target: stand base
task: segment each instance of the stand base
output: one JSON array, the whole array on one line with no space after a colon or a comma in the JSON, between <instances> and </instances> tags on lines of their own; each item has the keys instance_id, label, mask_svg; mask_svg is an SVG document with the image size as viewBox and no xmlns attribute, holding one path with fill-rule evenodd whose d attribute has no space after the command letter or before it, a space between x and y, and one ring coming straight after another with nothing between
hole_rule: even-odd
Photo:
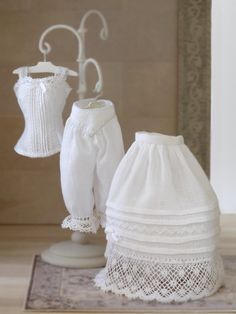
<instances>
[{"instance_id":1,"label":"stand base","mask_svg":"<svg viewBox=\"0 0 236 314\"><path fill-rule=\"evenodd\" d=\"M85 268L94 268L101 267L105 266L106 262L104 255L105 249L105 245L97 244L81 244L73 242L69 240L70 241L65 241L57 243L52 246L41 253L41 257L44 261L53 265L66 267Z\"/></svg>"}]
</instances>

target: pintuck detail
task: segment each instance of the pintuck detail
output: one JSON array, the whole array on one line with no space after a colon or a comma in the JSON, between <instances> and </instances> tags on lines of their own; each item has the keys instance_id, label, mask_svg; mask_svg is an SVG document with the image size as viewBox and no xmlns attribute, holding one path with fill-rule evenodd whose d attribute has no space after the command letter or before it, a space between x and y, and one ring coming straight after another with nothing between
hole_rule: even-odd
<instances>
[{"instance_id":1,"label":"pintuck detail","mask_svg":"<svg viewBox=\"0 0 236 314\"><path fill-rule=\"evenodd\" d=\"M14 90L20 107L23 113L25 121L25 128L20 138L14 148L16 152L22 155L33 158L50 156L60 151L64 127L62 116L62 114L66 101L71 89L66 81L67 75L65 69L58 67L58 73L52 76L41 78L33 78L28 75L27 67L22 67L20 77L14 86Z\"/></svg>"}]
</instances>

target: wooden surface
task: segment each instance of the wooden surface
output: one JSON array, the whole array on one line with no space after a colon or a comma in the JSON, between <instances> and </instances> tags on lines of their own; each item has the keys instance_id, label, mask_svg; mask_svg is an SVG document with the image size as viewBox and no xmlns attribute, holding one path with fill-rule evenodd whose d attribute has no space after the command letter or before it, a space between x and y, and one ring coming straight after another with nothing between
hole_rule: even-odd
<instances>
[{"instance_id":1,"label":"wooden surface","mask_svg":"<svg viewBox=\"0 0 236 314\"><path fill-rule=\"evenodd\" d=\"M31 270L33 256L39 253L53 243L66 239L70 237L70 232L66 230L61 230L59 226L53 225L49 226L43 225L8 225L1 225L0 228L0 314L15 314L22 313ZM220 246L221 254L230 255L236 255L236 215L223 215L221 221L222 226ZM103 234L99 232L98 237L100 242L103 238Z\"/></svg>"}]
</instances>

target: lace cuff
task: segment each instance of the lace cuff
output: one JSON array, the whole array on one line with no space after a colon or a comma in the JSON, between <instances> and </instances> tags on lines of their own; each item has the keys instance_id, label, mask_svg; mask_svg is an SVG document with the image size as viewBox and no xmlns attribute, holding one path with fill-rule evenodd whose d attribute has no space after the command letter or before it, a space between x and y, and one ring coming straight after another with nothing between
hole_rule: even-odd
<instances>
[{"instance_id":1,"label":"lace cuff","mask_svg":"<svg viewBox=\"0 0 236 314\"><path fill-rule=\"evenodd\" d=\"M63 221L61 225L62 228L68 228L74 231L87 232L89 232L96 233L99 227L99 220L98 218L94 216L88 217L73 217L70 215L63 220Z\"/></svg>"}]
</instances>

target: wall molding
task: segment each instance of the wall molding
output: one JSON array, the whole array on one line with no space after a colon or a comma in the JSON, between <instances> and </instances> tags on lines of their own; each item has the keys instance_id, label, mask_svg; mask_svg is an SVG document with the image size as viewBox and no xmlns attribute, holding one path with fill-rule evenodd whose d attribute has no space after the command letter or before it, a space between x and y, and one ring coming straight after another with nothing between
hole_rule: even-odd
<instances>
[{"instance_id":1,"label":"wall molding","mask_svg":"<svg viewBox=\"0 0 236 314\"><path fill-rule=\"evenodd\" d=\"M207 174L209 175L210 143L210 116L211 94L211 4L211 0L178 0L178 47L179 51L178 58L178 133L183 135L186 143L198 160Z\"/></svg>"}]
</instances>

